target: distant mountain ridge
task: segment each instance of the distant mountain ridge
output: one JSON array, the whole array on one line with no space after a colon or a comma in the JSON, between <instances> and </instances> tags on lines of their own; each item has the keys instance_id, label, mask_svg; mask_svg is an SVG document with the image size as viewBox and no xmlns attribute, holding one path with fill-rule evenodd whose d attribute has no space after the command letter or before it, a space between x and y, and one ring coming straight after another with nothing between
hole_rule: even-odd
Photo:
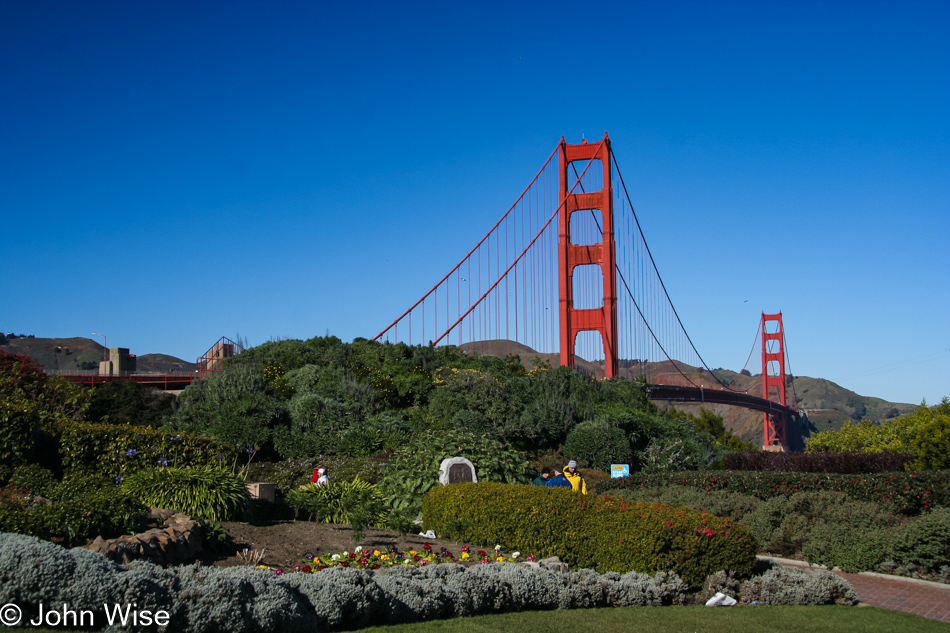
<instances>
[{"instance_id":1,"label":"distant mountain ridge","mask_svg":"<svg viewBox=\"0 0 950 633\"><path fill-rule=\"evenodd\" d=\"M79 373L97 371L99 362L104 359L104 347L97 342L84 337L62 338L10 337L4 334L0 340L0 350L30 356L50 374L57 373ZM196 366L194 361L189 362L169 355L158 353L136 355L136 373L164 374L194 372Z\"/></svg>"}]
</instances>

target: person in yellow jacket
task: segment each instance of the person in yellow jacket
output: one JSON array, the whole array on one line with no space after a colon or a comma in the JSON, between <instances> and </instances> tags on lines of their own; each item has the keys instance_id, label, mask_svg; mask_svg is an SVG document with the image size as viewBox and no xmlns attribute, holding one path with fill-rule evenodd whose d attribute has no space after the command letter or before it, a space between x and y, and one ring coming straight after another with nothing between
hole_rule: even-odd
<instances>
[{"instance_id":1,"label":"person in yellow jacket","mask_svg":"<svg viewBox=\"0 0 950 633\"><path fill-rule=\"evenodd\" d=\"M577 465L575 460L570 460L563 474L568 480L571 483L573 491L577 492L579 491L586 496L587 492L586 483L584 479L578 471L576 467Z\"/></svg>"}]
</instances>

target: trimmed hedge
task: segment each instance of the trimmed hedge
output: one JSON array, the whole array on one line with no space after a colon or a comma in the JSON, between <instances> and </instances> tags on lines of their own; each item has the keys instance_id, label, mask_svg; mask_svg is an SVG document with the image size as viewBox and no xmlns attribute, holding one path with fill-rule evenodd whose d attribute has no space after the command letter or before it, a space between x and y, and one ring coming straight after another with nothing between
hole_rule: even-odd
<instances>
[{"instance_id":1,"label":"trimmed hedge","mask_svg":"<svg viewBox=\"0 0 950 633\"><path fill-rule=\"evenodd\" d=\"M431 490L423 500L424 530L431 529L455 539L487 546L498 544L507 549L518 548L545 556L557 556L574 568L590 568L602 573L636 571L642 573L673 571L692 587L699 587L707 576L721 570L733 571L740 577L749 577L754 569L756 546L748 527L727 519L683 508L652 504L639 504L607 497L588 497L564 490L534 486L481 483L444 486Z\"/></svg>"},{"instance_id":2,"label":"trimmed hedge","mask_svg":"<svg viewBox=\"0 0 950 633\"><path fill-rule=\"evenodd\" d=\"M124 493L113 485L94 477L60 483L51 493L49 503L35 499L24 491L5 489L0 500L0 532L20 533L48 540L57 539L69 544L101 535L106 538L135 532L144 525L148 515L148 509L138 500Z\"/></svg>"},{"instance_id":3,"label":"trimmed hedge","mask_svg":"<svg viewBox=\"0 0 950 633\"><path fill-rule=\"evenodd\" d=\"M903 471L916 458L911 454L901 454L888 452L870 453L800 453L761 451L729 453L723 459L724 469L742 471L770 471L849 474L861 474Z\"/></svg>"},{"instance_id":4,"label":"trimmed hedge","mask_svg":"<svg viewBox=\"0 0 950 633\"><path fill-rule=\"evenodd\" d=\"M899 472L856 475L821 473L769 472L739 471L660 473L649 474L635 472L628 477L604 481L596 487L596 493L607 493L618 490L678 486L696 487L705 490L727 490L753 496L763 500L779 497L788 497L799 492L827 490L847 493L854 500L874 502L886 511L909 516L917 515L940 506L950 506L950 469L941 471Z\"/></svg>"},{"instance_id":5,"label":"trimmed hedge","mask_svg":"<svg viewBox=\"0 0 950 633\"><path fill-rule=\"evenodd\" d=\"M112 478L123 477L138 471L159 466L170 466L182 468L193 466L216 466L231 468L235 461L237 454L234 447L200 436L126 425L65 423L60 426L61 436L61 448L64 470L72 477L95 475L103 475Z\"/></svg>"}]
</instances>

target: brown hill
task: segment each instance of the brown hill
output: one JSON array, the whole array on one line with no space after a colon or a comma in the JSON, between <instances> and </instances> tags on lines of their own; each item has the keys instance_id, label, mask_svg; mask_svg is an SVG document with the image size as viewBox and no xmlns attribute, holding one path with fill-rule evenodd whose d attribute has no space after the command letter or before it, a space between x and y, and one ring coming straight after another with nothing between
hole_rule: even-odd
<instances>
[{"instance_id":1,"label":"brown hill","mask_svg":"<svg viewBox=\"0 0 950 633\"><path fill-rule=\"evenodd\" d=\"M83 337L67 338L48 338L22 337L10 338L5 336L0 341L0 349L8 352L30 356L49 373L77 373L98 371L98 363L104 359L104 347L97 342ZM166 354L146 354L136 357L136 373L155 373L159 374L193 372L196 364Z\"/></svg>"}]
</instances>

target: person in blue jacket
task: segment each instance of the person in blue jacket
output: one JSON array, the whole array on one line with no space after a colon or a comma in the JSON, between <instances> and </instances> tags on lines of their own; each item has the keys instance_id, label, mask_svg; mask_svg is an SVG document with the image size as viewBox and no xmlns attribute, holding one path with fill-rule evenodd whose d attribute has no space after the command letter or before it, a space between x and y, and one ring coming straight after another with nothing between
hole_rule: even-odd
<instances>
[{"instance_id":1,"label":"person in blue jacket","mask_svg":"<svg viewBox=\"0 0 950 633\"><path fill-rule=\"evenodd\" d=\"M553 471L555 476L550 478L546 485L549 487L560 487L573 488L571 483L563 474L562 466L558 465L553 467Z\"/></svg>"}]
</instances>

